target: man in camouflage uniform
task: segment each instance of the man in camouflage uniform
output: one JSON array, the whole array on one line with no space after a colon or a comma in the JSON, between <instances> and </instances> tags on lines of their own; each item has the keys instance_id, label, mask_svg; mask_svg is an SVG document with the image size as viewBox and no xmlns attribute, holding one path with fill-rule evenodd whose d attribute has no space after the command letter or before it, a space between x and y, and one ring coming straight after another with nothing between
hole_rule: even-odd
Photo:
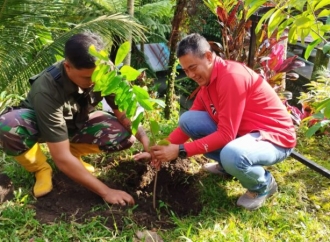
<instances>
[{"instance_id":1,"label":"man in camouflage uniform","mask_svg":"<svg viewBox=\"0 0 330 242\"><path fill-rule=\"evenodd\" d=\"M25 101L23 101L20 107L9 110L0 116L0 147L7 155L11 155L24 167L30 172L34 172L36 180L34 187L34 196L39 197L45 195L52 190L52 170L40 148L39 143L46 142L53 160L57 167L70 178L99 195L107 202L121 205L134 204L133 197L123 191L111 189L91 174L94 170L93 166L84 162L80 157L91 153L114 152L129 148L136 138L131 135L131 121L126 117L125 112L120 112L115 104L113 95L106 96L105 100L113 110L114 115L101 111L93 111L94 107L103 99L99 92L93 92L91 77L95 67L95 58L88 53L89 48L92 44L99 50L105 48L100 37L90 32L85 32L71 37L65 44L64 55L65 59L48 68L38 75L30 79L32 85ZM149 140L141 126L135 136L143 145L144 149L148 149Z\"/></svg>"}]
</instances>

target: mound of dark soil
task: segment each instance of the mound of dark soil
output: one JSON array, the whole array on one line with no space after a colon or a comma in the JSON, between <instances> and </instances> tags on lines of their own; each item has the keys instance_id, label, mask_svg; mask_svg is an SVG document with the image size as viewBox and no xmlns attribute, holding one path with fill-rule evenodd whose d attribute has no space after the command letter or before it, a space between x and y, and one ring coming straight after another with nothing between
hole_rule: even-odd
<instances>
[{"instance_id":1,"label":"mound of dark soil","mask_svg":"<svg viewBox=\"0 0 330 242\"><path fill-rule=\"evenodd\" d=\"M106 184L110 187L126 191L134 197L136 205L133 207L122 207L105 203L99 196L93 193L71 180L59 171L55 172L53 179L53 188L52 192L45 196L37 199L35 204L36 218L43 223L51 223L61 221L74 221L80 223L87 222L97 216L104 218L104 224L111 229L115 227L119 229L127 225L127 221L131 220L140 226L148 228L169 228L173 226L170 216L171 211L178 217L182 217L188 215L198 214L202 207L199 201L198 189L196 189L196 182L198 182L198 174L193 175L187 172L189 168L189 160L183 159L178 159L175 161L167 164L157 173L156 202L156 209L153 208L153 190L156 172L148 165L139 162L127 161L120 162L119 165L115 165L113 161L107 162L107 166L102 168L108 170L109 174L118 174L118 175L101 179ZM201 163L206 162L202 158Z\"/></svg>"},{"instance_id":2,"label":"mound of dark soil","mask_svg":"<svg viewBox=\"0 0 330 242\"><path fill-rule=\"evenodd\" d=\"M13 190L14 192L14 187L10 179L7 175L3 174L0 174L0 204L8 200L10 200L14 197Z\"/></svg>"}]
</instances>

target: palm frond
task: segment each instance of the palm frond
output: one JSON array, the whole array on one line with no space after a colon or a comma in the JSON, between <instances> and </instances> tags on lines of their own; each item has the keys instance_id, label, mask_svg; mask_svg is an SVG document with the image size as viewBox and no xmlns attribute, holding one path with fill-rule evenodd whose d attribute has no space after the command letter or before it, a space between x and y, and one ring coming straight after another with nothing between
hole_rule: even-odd
<instances>
[{"instance_id":1,"label":"palm frond","mask_svg":"<svg viewBox=\"0 0 330 242\"><path fill-rule=\"evenodd\" d=\"M151 3L136 7L134 15L137 20L143 25L147 27L148 32L147 34L148 42L166 42L166 35L170 33L171 29L171 20L173 16L173 1L167 0L159 1Z\"/></svg>"},{"instance_id":2,"label":"palm frond","mask_svg":"<svg viewBox=\"0 0 330 242\"><path fill-rule=\"evenodd\" d=\"M109 16L102 16L88 22L79 24L71 30L63 34L52 43L43 48L36 56L32 64L27 66L22 66L21 71L16 74L12 83L7 83L11 89L17 90L19 93L24 92L29 77L40 72L46 67L52 65L58 58L63 56L63 51L64 45L68 38L74 34L86 30L90 30L101 35L106 42L108 47L114 44L119 44L118 41L121 42L128 39L128 35L132 34L133 40L138 41L144 40L143 26L137 23L127 15L117 14Z\"/></svg>"},{"instance_id":3,"label":"palm frond","mask_svg":"<svg viewBox=\"0 0 330 242\"><path fill-rule=\"evenodd\" d=\"M137 24L126 16L114 13L123 9L123 1L115 0L64 0L60 1L42 0L0 0L0 90L13 89L21 93L26 90L27 79L53 63L62 55L64 43L71 35L84 29L89 29L98 33L103 36L111 42L115 35L117 40L124 39L131 33L139 38L144 38L142 26Z\"/></svg>"}]
</instances>

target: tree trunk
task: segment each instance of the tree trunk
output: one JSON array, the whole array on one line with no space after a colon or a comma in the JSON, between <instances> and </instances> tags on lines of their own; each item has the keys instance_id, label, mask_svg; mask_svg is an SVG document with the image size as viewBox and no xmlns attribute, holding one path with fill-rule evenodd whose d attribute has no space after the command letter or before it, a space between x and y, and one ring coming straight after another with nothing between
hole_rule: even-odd
<instances>
[{"instance_id":1,"label":"tree trunk","mask_svg":"<svg viewBox=\"0 0 330 242\"><path fill-rule=\"evenodd\" d=\"M322 49L318 48L316 48L316 54L315 58L314 65L312 73L312 80L315 76L317 71L325 69L327 69L330 62L330 60L329 55L323 53Z\"/></svg>"},{"instance_id":2,"label":"tree trunk","mask_svg":"<svg viewBox=\"0 0 330 242\"><path fill-rule=\"evenodd\" d=\"M165 103L166 105L164 110L166 119L170 119L173 108L174 84L176 76L176 53L175 55L177 43L179 42L180 34L180 27L183 22L185 18L185 10L188 3L188 0L177 0L176 2L176 6L173 19L172 22L172 29L171 34L168 45L170 51L169 62L168 66L171 67L168 69L167 78L167 86Z\"/></svg>"},{"instance_id":3,"label":"tree trunk","mask_svg":"<svg viewBox=\"0 0 330 242\"><path fill-rule=\"evenodd\" d=\"M133 17L134 15L134 0L127 0L127 11L129 15ZM130 66L131 62L131 50L127 55L124 60L124 64ZM128 40L129 41L131 46L132 46L132 35L130 34L129 33ZM131 48L132 50L132 47Z\"/></svg>"}]
</instances>

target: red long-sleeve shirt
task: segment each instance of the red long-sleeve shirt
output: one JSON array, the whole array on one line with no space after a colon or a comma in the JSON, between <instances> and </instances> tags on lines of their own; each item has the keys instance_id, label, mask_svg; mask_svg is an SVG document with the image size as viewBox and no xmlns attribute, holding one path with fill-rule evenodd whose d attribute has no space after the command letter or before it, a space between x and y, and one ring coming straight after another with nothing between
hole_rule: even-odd
<instances>
[{"instance_id":1,"label":"red long-sleeve shirt","mask_svg":"<svg viewBox=\"0 0 330 242\"><path fill-rule=\"evenodd\" d=\"M261 139L266 140L279 146L287 148L293 148L296 144L296 138L294 126L288 112L276 93L271 86L256 73L241 63L226 60L216 57L209 85L201 87L190 110L196 110L207 111L217 125L217 131L200 139L190 142L184 144L188 156L210 152L223 147L228 143L238 137L254 131L259 131L261 134ZM178 127L169 136L169 141L174 144L182 144L190 138ZM211 108L212 103L214 107L213 114Z\"/></svg>"}]
</instances>

